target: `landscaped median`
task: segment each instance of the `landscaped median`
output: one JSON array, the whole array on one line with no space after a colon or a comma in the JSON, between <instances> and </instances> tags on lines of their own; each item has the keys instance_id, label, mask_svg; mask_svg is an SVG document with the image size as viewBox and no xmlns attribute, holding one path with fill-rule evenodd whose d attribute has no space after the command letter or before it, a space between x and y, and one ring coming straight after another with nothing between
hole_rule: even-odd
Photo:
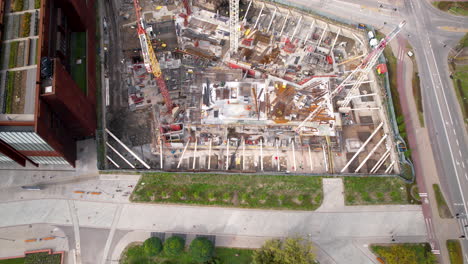
<instances>
[{"instance_id":1,"label":"landscaped median","mask_svg":"<svg viewBox=\"0 0 468 264\"><path fill-rule=\"evenodd\" d=\"M168 173L144 173L131 197L131 201L138 202L167 203L195 204L200 205L213 205L252 208L281 209L314 210L320 206L323 200L322 177L313 176L275 175L246 175L212 174Z\"/></svg>"}]
</instances>

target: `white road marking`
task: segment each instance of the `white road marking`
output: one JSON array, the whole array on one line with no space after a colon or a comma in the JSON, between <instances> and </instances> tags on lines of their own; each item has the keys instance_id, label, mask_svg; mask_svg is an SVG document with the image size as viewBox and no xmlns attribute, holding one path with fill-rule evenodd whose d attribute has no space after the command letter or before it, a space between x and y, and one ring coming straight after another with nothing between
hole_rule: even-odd
<instances>
[{"instance_id":1,"label":"white road marking","mask_svg":"<svg viewBox=\"0 0 468 264\"><path fill-rule=\"evenodd\" d=\"M425 217L426 227L428 231L428 235L430 240L432 239L432 235L429 224L428 220L430 219L426 218Z\"/></svg>"},{"instance_id":2,"label":"white road marking","mask_svg":"<svg viewBox=\"0 0 468 264\"><path fill-rule=\"evenodd\" d=\"M456 142L459 147L459 142L457 138L456 141Z\"/></svg>"}]
</instances>

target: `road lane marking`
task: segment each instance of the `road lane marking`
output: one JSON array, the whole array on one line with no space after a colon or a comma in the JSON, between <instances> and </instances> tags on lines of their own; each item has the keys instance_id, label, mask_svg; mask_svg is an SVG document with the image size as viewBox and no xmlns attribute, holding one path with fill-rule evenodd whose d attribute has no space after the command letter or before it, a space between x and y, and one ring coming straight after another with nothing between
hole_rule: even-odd
<instances>
[{"instance_id":1,"label":"road lane marking","mask_svg":"<svg viewBox=\"0 0 468 264\"><path fill-rule=\"evenodd\" d=\"M459 147L459 142L457 138L456 141L456 142Z\"/></svg>"},{"instance_id":2,"label":"road lane marking","mask_svg":"<svg viewBox=\"0 0 468 264\"><path fill-rule=\"evenodd\" d=\"M428 231L428 235L430 240L432 239L432 235L429 224L428 220L430 219L426 218L425 217L426 227Z\"/></svg>"},{"instance_id":3,"label":"road lane marking","mask_svg":"<svg viewBox=\"0 0 468 264\"><path fill-rule=\"evenodd\" d=\"M452 159L452 163L454 168L457 181L459 189L464 205L465 213L467 213L468 211L466 204L466 201L464 197L463 191L461 188L461 183L459 177L458 170L454 162L454 157L451 144L450 144L448 132L446 127L444 125L444 130L446 139L448 144L450 154ZM437 105L441 119L444 119L442 109L437 91L436 92L435 87L433 90L435 94L436 102L437 100ZM448 111L449 118L453 124L453 119L450 112L450 109L448 109L448 104L444 89L441 90L443 94L445 102L445 106ZM435 57L434 51L431 49L430 51L432 56L431 58L436 66L437 61ZM441 79L438 67L435 67L437 73L439 74L438 79L439 83L442 85L443 83ZM426 58L429 58L429 52L425 49L423 49L423 52L426 56ZM427 30L425 30L426 39L430 42L430 37L429 39ZM433 84L435 84L435 80L433 76L429 75ZM424 25L424 19L421 24ZM420 30L417 28L418 32ZM430 66L429 69L430 71Z\"/></svg>"}]
</instances>

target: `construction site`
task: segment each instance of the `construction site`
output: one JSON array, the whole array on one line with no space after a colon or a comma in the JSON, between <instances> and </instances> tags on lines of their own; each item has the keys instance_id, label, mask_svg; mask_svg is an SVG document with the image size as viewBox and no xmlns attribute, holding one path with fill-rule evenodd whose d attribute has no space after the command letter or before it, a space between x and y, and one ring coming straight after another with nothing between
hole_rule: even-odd
<instances>
[{"instance_id":1,"label":"construction site","mask_svg":"<svg viewBox=\"0 0 468 264\"><path fill-rule=\"evenodd\" d=\"M125 97L121 108L111 108L118 92L108 87L110 116L107 122L109 137L106 153L106 169L138 168L171 171L269 172L325 174L399 174L401 169L398 150L387 113L386 93L378 77L386 71L385 64L376 63L386 45L404 27L404 21L382 40L374 38L374 32L361 25L347 25L314 15L269 2L246 0L211 0L175 1L125 0L120 8L119 28L124 56L122 74Z\"/></svg>"}]
</instances>

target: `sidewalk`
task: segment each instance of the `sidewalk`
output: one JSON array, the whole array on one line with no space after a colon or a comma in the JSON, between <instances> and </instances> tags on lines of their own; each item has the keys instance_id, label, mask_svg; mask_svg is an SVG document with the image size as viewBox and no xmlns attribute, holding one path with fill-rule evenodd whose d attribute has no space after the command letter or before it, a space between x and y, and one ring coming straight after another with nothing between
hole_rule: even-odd
<instances>
[{"instance_id":1,"label":"sidewalk","mask_svg":"<svg viewBox=\"0 0 468 264\"><path fill-rule=\"evenodd\" d=\"M451 239L458 238L460 233L456 219L444 219L440 218L432 184L440 184L435 165L432 149L428 134L427 128L421 127L412 89L413 64L411 59L406 54L406 39L401 39L397 42L391 42L391 46L393 53L397 55L398 64L404 63L396 67L403 67L402 76L398 77L399 84L398 89L400 96L401 104L404 115L409 142L409 146L412 151L412 157L414 162L419 191L428 193L428 199L423 200L424 203L429 203L432 216L432 221L436 239L440 242L442 263L449 263L448 253L446 246L446 240ZM403 48L403 52L399 51Z\"/></svg>"}]
</instances>

